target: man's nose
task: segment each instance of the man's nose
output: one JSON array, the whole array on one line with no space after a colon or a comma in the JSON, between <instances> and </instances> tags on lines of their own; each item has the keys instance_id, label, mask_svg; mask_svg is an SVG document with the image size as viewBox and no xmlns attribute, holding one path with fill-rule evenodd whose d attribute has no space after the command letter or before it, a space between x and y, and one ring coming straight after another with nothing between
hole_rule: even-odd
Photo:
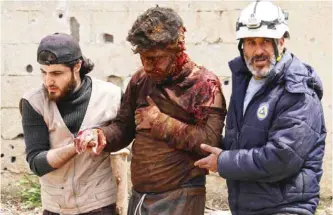
<instances>
[{"instance_id":1,"label":"man's nose","mask_svg":"<svg viewBox=\"0 0 333 215\"><path fill-rule=\"evenodd\" d=\"M46 86L50 86L54 84L54 80L52 76L50 74L46 74L44 78L45 78L45 84Z\"/></svg>"},{"instance_id":2,"label":"man's nose","mask_svg":"<svg viewBox=\"0 0 333 215\"><path fill-rule=\"evenodd\" d=\"M153 72L155 67L153 63L147 63L144 65L144 69L146 73L152 73Z\"/></svg>"},{"instance_id":3,"label":"man's nose","mask_svg":"<svg viewBox=\"0 0 333 215\"><path fill-rule=\"evenodd\" d=\"M264 49L261 45L257 45L255 48L255 50L254 54L257 55L262 55L264 53Z\"/></svg>"}]
</instances>

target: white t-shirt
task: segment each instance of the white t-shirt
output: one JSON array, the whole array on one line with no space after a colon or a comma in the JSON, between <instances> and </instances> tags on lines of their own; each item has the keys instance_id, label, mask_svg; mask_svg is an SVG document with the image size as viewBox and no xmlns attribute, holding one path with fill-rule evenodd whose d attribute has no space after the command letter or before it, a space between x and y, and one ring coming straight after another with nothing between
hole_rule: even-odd
<instances>
[{"instance_id":1,"label":"white t-shirt","mask_svg":"<svg viewBox=\"0 0 333 215\"><path fill-rule=\"evenodd\" d=\"M244 98L243 113L244 116L247 107L249 103L255 94L259 91L261 87L265 84L266 78L258 80L254 79L253 75L249 83L248 87L246 91L245 100Z\"/></svg>"}]
</instances>

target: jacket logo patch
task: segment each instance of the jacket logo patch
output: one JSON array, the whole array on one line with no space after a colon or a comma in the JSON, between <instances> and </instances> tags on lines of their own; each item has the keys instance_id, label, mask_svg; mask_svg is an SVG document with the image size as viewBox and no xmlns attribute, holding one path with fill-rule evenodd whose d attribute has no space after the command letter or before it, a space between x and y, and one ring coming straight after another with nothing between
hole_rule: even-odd
<instances>
[{"instance_id":1,"label":"jacket logo patch","mask_svg":"<svg viewBox=\"0 0 333 215\"><path fill-rule=\"evenodd\" d=\"M260 120L264 120L268 115L269 104L267 103L264 103L260 104L260 105L257 111L257 118Z\"/></svg>"}]
</instances>

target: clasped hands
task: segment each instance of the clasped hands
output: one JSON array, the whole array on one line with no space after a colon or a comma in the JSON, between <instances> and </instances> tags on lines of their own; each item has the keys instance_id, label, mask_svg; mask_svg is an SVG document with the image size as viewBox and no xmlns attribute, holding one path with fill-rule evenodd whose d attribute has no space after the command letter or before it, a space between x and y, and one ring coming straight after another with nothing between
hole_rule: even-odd
<instances>
[{"instance_id":1,"label":"clasped hands","mask_svg":"<svg viewBox=\"0 0 333 215\"><path fill-rule=\"evenodd\" d=\"M106 138L102 130L97 128L98 129L87 129L80 131L74 141L75 148L77 153L80 154L86 151L94 155L98 155L102 152L106 145ZM154 120L155 120L160 112L159 108L156 105L152 99L148 95L147 100L149 106L141 108L138 108L135 112L135 118L136 130L150 129Z\"/></svg>"},{"instance_id":2,"label":"clasped hands","mask_svg":"<svg viewBox=\"0 0 333 215\"><path fill-rule=\"evenodd\" d=\"M77 153L80 154L87 150L90 154L98 155L102 152L106 145L106 137L101 129L85 129L87 130L80 131L78 135L75 139L74 142ZM147 101L150 106L139 108L135 111L135 118L136 130L150 129L154 121L160 113L159 109L151 98L147 96ZM201 144L201 149L212 154L195 162L194 165L203 168L207 169L213 172L217 172L217 168L218 158L219 154L223 151L219 148L210 146L205 144Z\"/></svg>"},{"instance_id":3,"label":"clasped hands","mask_svg":"<svg viewBox=\"0 0 333 215\"><path fill-rule=\"evenodd\" d=\"M98 155L102 152L106 145L106 139L104 134L102 130L100 129L87 129L80 131L77 136L74 140L74 145L77 153L80 154L86 151L94 155Z\"/></svg>"}]
</instances>

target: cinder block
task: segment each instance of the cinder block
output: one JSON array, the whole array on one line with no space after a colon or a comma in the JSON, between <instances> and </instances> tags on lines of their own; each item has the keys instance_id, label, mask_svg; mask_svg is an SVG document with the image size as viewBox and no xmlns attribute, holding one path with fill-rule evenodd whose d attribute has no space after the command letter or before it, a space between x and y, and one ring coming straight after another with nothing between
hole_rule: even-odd
<instances>
[{"instance_id":1,"label":"cinder block","mask_svg":"<svg viewBox=\"0 0 333 215\"><path fill-rule=\"evenodd\" d=\"M127 34L137 17L149 8L155 6L157 2L145 1L118 1L114 2L102 1L47 1L24 2L16 1L4 1L1 6L2 29L1 33L2 41L1 69L2 105L1 117L3 122L1 125L3 137L9 139L14 138L20 133L19 124L19 116L17 110L7 108L17 108L20 99L24 92L41 85L41 79L38 74L39 66L36 62L35 52L40 39L49 33L60 32L70 33L70 18L74 17L79 25L80 42L84 54L95 62L96 66L91 75L104 80L111 75L122 77L124 90L131 76L141 65L139 56L132 53L131 46L126 40ZM159 1L159 6L171 7L180 14L187 29L186 36L187 53L197 63L206 67L220 77L224 94L228 103L231 90L231 81L226 85L224 81L231 76L228 66L228 61L239 55L235 35L235 24L241 9L248 5L250 1ZM323 168L324 173L321 183L321 197L332 196L332 147L332 131L331 114L332 104L331 93L329 89L332 85L332 60L332 4L328 1L305 1L301 2L283 1L273 1L289 12L289 24L291 36L291 40L287 42L287 48L303 61L313 66L321 78L324 86L324 97L322 101L326 119L328 134ZM3 140L2 151L10 153L1 158L2 166L14 172L20 172L23 168L14 166L17 161L24 161L24 145L22 140ZM11 160L11 145L15 144L21 150L13 164ZM104 32L113 36L113 42L107 43L103 38ZM29 75L24 69L30 63L34 71ZM215 192L208 189L208 193ZM209 177L207 181L213 181Z\"/></svg>"},{"instance_id":2,"label":"cinder block","mask_svg":"<svg viewBox=\"0 0 333 215\"><path fill-rule=\"evenodd\" d=\"M191 1L188 9L192 11L204 11L208 12L215 11L236 10L242 9L243 8L251 2L248 1Z\"/></svg>"},{"instance_id":3,"label":"cinder block","mask_svg":"<svg viewBox=\"0 0 333 215\"><path fill-rule=\"evenodd\" d=\"M157 5L160 7L167 7L175 9L177 3L173 1L157 1L159 2L153 1L128 1L126 4L127 10L133 12L131 11L136 11L142 13L146 11L148 9L156 6Z\"/></svg>"},{"instance_id":4,"label":"cinder block","mask_svg":"<svg viewBox=\"0 0 333 215\"><path fill-rule=\"evenodd\" d=\"M239 42L236 39L236 23L239 16L240 11L236 10L230 10L228 11L223 11L221 15L221 21L218 23L216 23L216 27L220 29L219 34L220 39L221 37L221 42L224 43L232 43L234 44Z\"/></svg>"},{"instance_id":5,"label":"cinder block","mask_svg":"<svg viewBox=\"0 0 333 215\"><path fill-rule=\"evenodd\" d=\"M1 170L4 171L8 171L14 173L26 173L30 172L27 162L25 160L26 155L25 154L25 146L23 140L24 139L16 140L5 140L1 139Z\"/></svg>"},{"instance_id":6,"label":"cinder block","mask_svg":"<svg viewBox=\"0 0 333 215\"><path fill-rule=\"evenodd\" d=\"M113 75L121 77L125 77L135 73L135 72L141 64L140 60L138 55L134 55L129 44L115 45L117 44L108 44L106 45L92 45L86 46L85 44L82 48L85 55L91 59L95 64L95 68L90 74L91 76L105 80L109 75Z\"/></svg>"},{"instance_id":7,"label":"cinder block","mask_svg":"<svg viewBox=\"0 0 333 215\"><path fill-rule=\"evenodd\" d=\"M196 12L186 12L181 11L179 14L184 19L184 25L187 30L186 35L186 43L191 44L195 44L206 43L210 44L221 43L236 43L235 32L235 25L237 18L239 12L235 11L230 12L228 11Z\"/></svg>"},{"instance_id":8,"label":"cinder block","mask_svg":"<svg viewBox=\"0 0 333 215\"><path fill-rule=\"evenodd\" d=\"M197 64L205 67L214 73L218 76L231 76L230 70L228 66L228 62L239 55L236 44L213 44L211 45L202 44L198 45L187 45L187 52L192 60Z\"/></svg>"},{"instance_id":9,"label":"cinder block","mask_svg":"<svg viewBox=\"0 0 333 215\"><path fill-rule=\"evenodd\" d=\"M72 30L76 30L75 23L74 25L75 21L78 25L79 27L79 40L80 44L89 43L91 43L92 30L91 27L91 14L90 16L89 12L82 12L72 11L68 10L64 19L66 19L66 21L69 27L69 33L72 34ZM73 23L72 25L70 24Z\"/></svg>"},{"instance_id":10,"label":"cinder block","mask_svg":"<svg viewBox=\"0 0 333 215\"><path fill-rule=\"evenodd\" d=\"M1 66L0 68L1 72L1 76L7 75L6 74L5 61L5 57L4 46L5 45L1 44L1 48L0 53L1 53L0 58ZM1 36L0 34L0 38L1 40Z\"/></svg>"},{"instance_id":11,"label":"cinder block","mask_svg":"<svg viewBox=\"0 0 333 215\"><path fill-rule=\"evenodd\" d=\"M40 75L40 66L38 62L37 61L37 50L38 46L39 45L30 43L28 44L5 44L3 45L4 59L5 66L6 72L7 75L16 76ZM32 72L28 69L30 64L31 68L32 68Z\"/></svg>"},{"instance_id":12,"label":"cinder block","mask_svg":"<svg viewBox=\"0 0 333 215\"><path fill-rule=\"evenodd\" d=\"M113 12L120 11L127 11L128 9L128 2L126 1L69 1L68 8L70 11L83 12L102 12L109 11Z\"/></svg>"},{"instance_id":13,"label":"cinder block","mask_svg":"<svg viewBox=\"0 0 333 215\"><path fill-rule=\"evenodd\" d=\"M36 11L47 10L51 8L56 8L59 3L60 2L54 1L23 1L25 2L19 1L2 1L2 6L3 10L14 11L20 11L25 12Z\"/></svg>"},{"instance_id":14,"label":"cinder block","mask_svg":"<svg viewBox=\"0 0 333 215\"><path fill-rule=\"evenodd\" d=\"M1 137L6 140L12 140L23 134L23 131L21 121L21 116L18 108L12 108L8 109L1 109Z\"/></svg>"},{"instance_id":15,"label":"cinder block","mask_svg":"<svg viewBox=\"0 0 333 215\"><path fill-rule=\"evenodd\" d=\"M199 18L199 17L198 13L190 11L179 11L179 14L182 19L183 19L184 27L186 28L185 37L185 43L188 44L193 43L191 44L199 43L203 40L205 35L200 31L198 22Z\"/></svg>"},{"instance_id":16,"label":"cinder block","mask_svg":"<svg viewBox=\"0 0 333 215\"><path fill-rule=\"evenodd\" d=\"M92 37L93 43L102 44L106 44L103 40L103 34L106 33L112 35L114 39L112 44L116 44L125 43L127 35L133 24L140 12L132 11L117 11L115 12L95 12L91 14L92 18Z\"/></svg>"},{"instance_id":17,"label":"cinder block","mask_svg":"<svg viewBox=\"0 0 333 215\"><path fill-rule=\"evenodd\" d=\"M331 9L332 7L332 3L329 1L288 1L284 1L278 0L280 1L273 0L273 3L277 5L283 9L284 10L292 9L296 9L300 12L303 12L304 8L306 10L310 9L310 11L326 8ZM297 16L298 17L300 14L297 15ZM294 17L296 17L295 15Z\"/></svg>"},{"instance_id":18,"label":"cinder block","mask_svg":"<svg viewBox=\"0 0 333 215\"><path fill-rule=\"evenodd\" d=\"M2 28L7 30L2 31L2 35L3 43L39 43L42 37L48 34L59 32L69 33L68 25L65 19L60 19L56 10L51 12L47 10L42 12L38 11L30 12L18 11L12 12L6 11L2 16L3 23Z\"/></svg>"},{"instance_id":19,"label":"cinder block","mask_svg":"<svg viewBox=\"0 0 333 215\"><path fill-rule=\"evenodd\" d=\"M16 107L16 109L19 105L19 102L22 97L24 93L31 89L36 88L43 85L40 77L36 76L2 76L1 79L1 107L9 108Z\"/></svg>"},{"instance_id":20,"label":"cinder block","mask_svg":"<svg viewBox=\"0 0 333 215\"><path fill-rule=\"evenodd\" d=\"M30 39L31 40L25 41L28 42L39 43L44 36L57 32L66 33L70 33L69 28L69 24L67 18L66 13L61 11L62 14L63 12L63 17L59 19L59 12L60 11L49 8L51 10L32 12L29 13L29 17L28 28L29 32L26 32L26 35L29 35Z\"/></svg>"},{"instance_id":21,"label":"cinder block","mask_svg":"<svg viewBox=\"0 0 333 215\"><path fill-rule=\"evenodd\" d=\"M196 29L192 29L193 32L197 32L201 33L204 37L202 42L213 43L218 43L220 39L220 34L221 28L217 25L215 24L221 22L221 13L219 12L197 12Z\"/></svg>"},{"instance_id":22,"label":"cinder block","mask_svg":"<svg viewBox=\"0 0 333 215\"><path fill-rule=\"evenodd\" d=\"M29 13L27 12L23 12L11 11L5 10L1 15L2 24L2 28L3 30L1 31L2 43L11 43L26 42L30 42L30 37L28 33L31 33L28 31L30 31L28 23L29 19Z\"/></svg>"}]
</instances>

